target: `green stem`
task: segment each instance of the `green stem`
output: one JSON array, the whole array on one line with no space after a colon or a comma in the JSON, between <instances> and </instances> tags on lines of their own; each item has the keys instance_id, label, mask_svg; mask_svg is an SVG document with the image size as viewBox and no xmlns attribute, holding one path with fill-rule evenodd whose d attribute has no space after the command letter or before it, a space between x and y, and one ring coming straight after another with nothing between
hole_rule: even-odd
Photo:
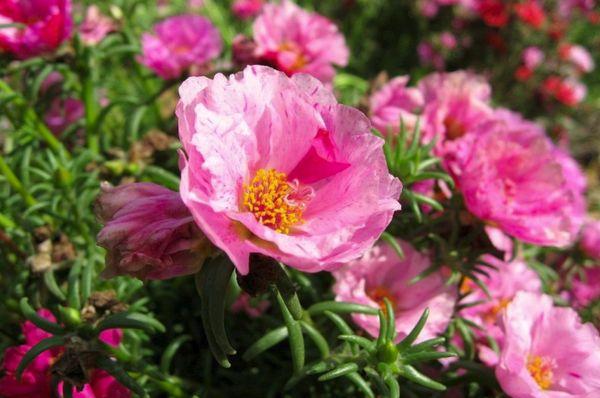
<instances>
[{"instance_id":1,"label":"green stem","mask_svg":"<svg viewBox=\"0 0 600 398\"><path fill-rule=\"evenodd\" d=\"M0 171L5 177L10 186L22 196L27 206L31 207L37 203L35 199L28 192L17 177L10 168L1 155L0 158Z\"/></svg>"}]
</instances>

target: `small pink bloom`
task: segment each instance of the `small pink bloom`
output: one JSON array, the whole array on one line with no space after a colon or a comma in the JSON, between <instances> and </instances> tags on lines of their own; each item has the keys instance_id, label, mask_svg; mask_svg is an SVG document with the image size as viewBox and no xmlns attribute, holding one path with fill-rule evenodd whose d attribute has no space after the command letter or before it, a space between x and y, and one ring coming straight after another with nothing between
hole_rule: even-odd
<instances>
[{"instance_id":1,"label":"small pink bloom","mask_svg":"<svg viewBox=\"0 0 600 398\"><path fill-rule=\"evenodd\" d=\"M204 1L205 0L188 0L188 7L191 9L199 9L205 6Z\"/></svg>"},{"instance_id":2,"label":"small pink bloom","mask_svg":"<svg viewBox=\"0 0 600 398\"><path fill-rule=\"evenodd\" d=\"M235 313L244 312L248 317L253 318L257 318L261 316L270 306L270 302L266 300L255 299L245 292L241 292L235 301L231 306L231 311Z\"/></svg>"},{"instance_id":3,"label":"small pink bloom","mask_svg":"<svg viewBox=\"0 0 600 398\"><path fill-rule=\"evenodd\" d=\"M583 324L575 311L570 308L553 307L552 297L531 293L519 292L507 308L502 319L504 334L504 342L495 374L504 392L512 398L562 398L575 397L579 398L600 396L600 337L595 327L590 324Z\"/></svg>"},{"instance_id":4,"label":"small pink bloom","mask_svg":"<svg viewBox=\"0 0 600 398\"><path fill-rule=\"evenodd\" d=\"M253 17L259 14L265 2L264 0L236 0L232 5L232 10L234 14L238 17L242 19L248 19Z\"/></svg>"},{"instance_id":5,"label":"small pink bloom","mask_svg":"<svg viewBox=\"0 0 600 398\"><path fill-rule=\"evenodd\" d=\"M357 110L338 104L333 95L317 80L303 73L290 77L266 66L250 66L240 73L228 77L218 74L213 78L188 78L179 89L181 99L177 108L180 138L186 154L181 157L181 195L198 225L212 242L227 253L242 275L249 272L249 254L259 253L272 257L290 266L309 272L327 270L359 257L372 245L390 222L394 211L399 209L400 182L389 174L382 149L383 141L371 133L369 120Z\"/></svg>"},{"instance_id":6,"label":"small pink bloom","mask_svg":"<svg viewBox=\"0 0 600 398\"><path fill-rule=\"evenodd\" d=\"M108 33L116 29L114 22L108 17L102 14L100 10L95 4L87 8L85 19L79 28L79 32L84 43L90 45L94 45L100 43Z\"/></svg>"},{"instance_id":7,"label":"small pink bloom","mask_svg":"<svg viewBox=\"0 0 600 398\"><path fill-rule=\"evenodd\" d=\"M591 268L585 268L582 274L581 273L577 273L572 281L570 293L570 298L577 308L585 307L596 300L600 298L600 266L596 266Z\"/></svg>"},{"instance_id":8,"label":"small pink bloom","mask_svg":"<svg viewBox=\"0 0 600 398\"><path fill-rule=\"evenodd\" d=\"M542 293L542 283L536 272L532 270L522 260L516 260L509 263L500 260L491 255L483 255L482 260L498 269L486 269L489 276L482 275L480 279L488 289L491 297L487 296L473 281L466 279L461 286L461 293L468 294L464 300L464 304L480 302L483 303L462 309L459 315L481 326L484 331L477 331L480 341L478 345L481 349L481 360L490 366L494 366L498 359L494 352L487 346L486 335L492 337L501 346L503 342L503 332L500 326L499 321L506 307L517 293L521 291Z\"/></svg>"},{"instance_id":9,"label":"small pink bloom","mask_svg":"<svg viewBox=\"0 0 600 398\"><path fill-rule=\"evenodd\" d=\"M597 260L600 260L600 221L587 221L582 231L582 235L580 245L583 251L590 257Z\"/></svg>"},{"instance_id":10,"label":"small pink bloom","mask_svg":"<svg viewBox=\"0 0 600 398\"><path fill-rule=\"evenodd\" d=\"M44 116L44 120L49 129L57 136L60 136L69 127L81 119L85 114L85 109L82 101L74 98L61 98L57 97L52 100L49 108Z\"/></svg>"},{"instance_id":11,"label":"small pink bloom","mask_svg":"<svg viewBox=\"0 0 600 398\"><path fill-rule=\"evenodd\" d=\"M457 46L457 42L456 38L451 32L445 31L440 34L440 44L445 48L449 50L453 49Z\"/></svg>"},{"instance_id":12,"label":"small pink bloom","mask_svg":"<svg viewBox=\"0 0 600 398\"><path fill-rule=\"evenodd\" d=\"M371 119L373 126L383 134L389 133L396 134L400 131L401 124L403 124L407 132L411 133L414 129L418 117L416 114L424 104L423 97L420 91L415 88L406 88L409 76L401 76L393 79L372 95L369 100L370 107Z\"/></svg>"},{"instance_id":13,"label":"small pink bloom","mask_svg":"<svg viewBox=\"0 0 600 398\"><path fill-rule=\"evenodd\" d=\"M178 193L152 183L136 183L113 187L107 184L102 185L102 191L97 201L96 214L104 226L98 235L98 244L106 249L106 267L102 276L130 275L142 279L166 279L196 272L201 266L208 253L208 243L194 224L192 216L183 203Z\"/></svg>"},{"instance_id":14,"label":"small pink bloom","mask_svg":"<svg viewBox=\"0 0 600 398\"><path fill-rule=\"evenodd\" d=\"M318 14L304 10L289 0L283 0L281 4L270 3L265 5L261 13L253 24L253 36L256 43L256 55L261 62L277 68L290 76L295 73L307 73L326 83L331 82L335 74L334 65L343 67L348 63L349 53L344 37L330 20Z\"/></svg>"},{"instance_id":15,"label":"small pink bloom","mask_svg":"<svg viewBox=\"0 0 600 398\"><path fill-rule=\"evenodd\" d=\"M151 69L158 75L165 79L171 79L178 78L191 68L203 68L220 54L222 47L222 42L219 32L207 18L196 15L181 15L168 18L154 26L154 34L147 33L142 36L142 55L138 60Z\"/></svg>"},{"instance_id":16,"label":"small pink bloom","mask_svg":"<svg viewBox=\"0 0 600 398\"><path fill-rule=\"evenodd\" d=\"M498 109L493 119L479 126L468 158L464 161L457 179L457 184L463 195L466 206L474 215L509 234L528 243L564 247L573 243L582 225L586 207L581 185L571 181L573 174L582 174L574 162L565 162L569 158L548 139L540 125L522 119L518 114Z\"/></svg>"},{"instance_id":17,"label":"small pink bloom","mask_svg":"<svg viewBox=\"0 0 600 398\"><path fill-rule=\"evenodd\" d=\"M594 70L595 66L593 58L589 52L585 47L578 45L574 45L568 44L559 48L559 53L562 59L567 61L574 65L579 71L584 73L588 73Z\"/></svg>"},{"instance_id":18,"label":"small pink bloom","mask_svg":"<svg viewBox=\"0 0 600 398\"><path fill-rule=\"evenodd\" d=\"M393 248L387 244L379 244L375 246L360 259L352 262L333 273L336 282L333 288L337 301L356 303L376 308L385 308L384 298L392 303L396 319L397 341L401 340L411 331L426 308L430 310L429 318L417 341L423 341L437 336L444 332L450 321L454 308L456 297L455 287L445 285L445 277L440 273L434 273L415 283L409 282L431 266L428 256L418 252L406 242L398 241L404 253L404 259L399 258ZM377 316L353 314L352 319L372 336L377 336L379 331L379 321Z\"/></svg>"},{"instance_id":19,"label":"small pink bloom","mask_svg":"<svg viewBox=\"0 0 600 398\"><path fill-rule=\"evenodd\" d=\"M445 63L444 59L440 53L434 48L432 44L426 41L422 41L417 48L417 53L419 57L420 63L425 66L431 65L434 69L439 70L443 70L445 67Z\"/></svg>"},{"instance_id":20,"label":"small pink bloom","mask_svg":"<svg viewBox=\"0 0 600 398\"><path fill-rule=\"evenodd\" d=\"M533 70L537 68L543 61L545 57L543 51L539 47L533 46L529 46L523 50L522 57L522 62L528 69Z\"/></svg>"},{"instance_id":21,"label":"small pink bloom","mask_svg":"<svg viewBox=\"0 0 600 398\"><path fill-rule=\"evenodd\" d=\"M20 59L25 59L55 50L60 44L71 36L73 25L71 13L71 0L1 0L0 5L0 25L9 24L20 24L24 26L4 28L0 28L0 50L8 52Z\"/></svg>"},{"instance_id":22,"label":"small pink bloom","mask_svg":"<svg viewBox=\"0 0 600 398\"><path fill-rule=\"evenodd\" d=\"M543 81L541 89L542 93L555 99L565 105L572 107L581 102L585 97L587 93L587 89L585 85L579 81L571 78L563 79L558 76L550 76Z\"/></svg>"}]
</instances>

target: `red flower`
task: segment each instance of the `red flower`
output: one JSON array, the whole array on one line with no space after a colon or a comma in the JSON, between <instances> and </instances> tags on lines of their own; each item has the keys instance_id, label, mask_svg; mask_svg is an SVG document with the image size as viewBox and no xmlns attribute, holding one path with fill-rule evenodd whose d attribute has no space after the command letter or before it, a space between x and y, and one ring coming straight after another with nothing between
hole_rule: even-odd
<instances>
[{"instance_id":1,"label":"red flower","mask_svg":"<svg viewBox=\"0 0 600 398\"><path fill-rule=\"evenodd\" d=\"M529 79L533 76L533 70L529 68L526 66L522 65L516 70L514 75L516 79L523 82Z\"/></svg>"},{"instance_id":2,"label":"red flower","mask_svg":"<svg viewBox=\"0 0 600 398\"><path fill-rule=\"evenodd\" d=\"M528 0L527 2L521 3L515 5L514 8L517 15L523 22L537 29L541 28L544 23L546 19L545 13L542 7L534 0Z\"/></svg>"},{"instance_id":3,"label":"red flower","mask_svg":"<svg viewBox=\"0 0 600 398\"><path fill-rule=\"evenodd\" d=\"M505 26L508 22L509 18L509 14L508 9L502 0L482 0L478 7L478 11L484 21L488 26L497 27L501 27Z\"/></svg>"}]
</instances>

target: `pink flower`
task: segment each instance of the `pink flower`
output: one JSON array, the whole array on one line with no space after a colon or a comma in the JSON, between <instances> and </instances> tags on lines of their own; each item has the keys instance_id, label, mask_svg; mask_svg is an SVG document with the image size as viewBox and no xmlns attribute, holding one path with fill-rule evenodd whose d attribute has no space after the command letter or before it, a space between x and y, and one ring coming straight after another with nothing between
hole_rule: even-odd
<instances>
[{"instance_id":1,"label":"pink flower","mask_svg":"<svg viewBox=\"0 0 600 398\"><path fill-rule=\"evenodd\" d=\"M60 44L71 36L72 30L71 0L1 0L0 5L0 25L9 24L19 24L23 26L3 28L0 29L0 50L8 52L20 59L25 59L55 50Z\"/></svg>"},{"instance_id":2,"label":"pink flower","mask_svg":"<svg viewBox=\"0 0 600 398\"><path fill-rule=\"evenodd\" d=\"M456 37L450 32L446 31L441 33L439 38L440 40L440 44L445 48L449 50L453 49L457 46L457 42Z\"/></svg>"},{"instance_id":3,"label":"pink flower","mask_svg":"<svg viewBox=\"0 0 600 398\"><path fill-rule=\"evenodd\" d=\"M440 53L434 48L432 44L426 41L422 41L417 48L417 53L419 57L420 63L425 66L431 65L437 70L443 70L445 67L445 63L444 59Z\"/></svg>"},{"instance_id":4,"label":"pink flower","mask_svg":"<svg viewBox=\"0 0 600 398\"><path fill-rule=\"evenodd\" d=\"M464 304L482 302L481 304L467 307L460 312L461 316L481 326L484 331L478 331L480 341L478 345L480 353L480 359L489 366L494 366L498 359L497 355L486 343L486 336L490 336L501 346L503 342L503 332L500 326L499 321L506 307L517 293L521 291L542 293L542 285L539 277L536 272L532 270L522 260L515 260L511 262L504 262L491 255L483 255L482 260L498 269L486 269L489 276L482 275L480 279L489 290L490 297L471 280L465 279L460 289L462 294L469 294L465 297Z\"/></svg>"},{"instance_id":5,"label":"pink flower","mask_svg":"<svg viewBox=\"0 0 600 398\"><path fill-rule=\"evenodd\" d=\"M116 29L116 27L112 20L101 13L99 8L95 5L92 5L87 9L85 19L79 28L79 32L84 43L90 45L94 45L100 43L108 33Z\"/></svg>"},{"instance_id":6,"label":"pink flower","mask_svg":"<svg viewBox=\"0 0 600 398\"><path fill-rule=\"evenodd\" d=\"M21 379L17 379L16 370L23 357L31 348L42 340L52 336L27 320L22 326L22 331L25 338L25 344L19 346L6 348L1 368L5 375L0 380L0 391L3 398L52 398L51 379L51 366L59 359L63 352L62 347L49 350L36 357L23 373ZM131 398L131 392L116 381L112 376L101 370L92 370L89 384L85 385L83 390L79 392L73 389L73 398L107 398L109 391L112 398ZM100 339L106 343L115 346L119 345L123 332L119 329L104 330L100 335ZM51 322L56 322L56 319L51 312L45 309L40 309L37 314ZM62 398L62 382L59 386L60 395Z\"/></svg>"},{"instance_id":7,"label":"pink flower","mask_svg":"<svg viewBox=\"0 0 600 398\"><path fill-rule=\"evenodd\" d=\"M533 70L537 68L544 60L544 54L542 50L538 47L534 46L529 46L523 50L522 57L522 62L528 69Z\"/></svg>"},{"instance_id":8,"label":"pink flower","mask_svg":"<svg viewBox=\"0 0 600 398\"><path fill-rule=\"evenodd\" d=\"M96 214L104 226L98 235L98 245L107 249L106 266L102 276L130 275L142 279L165 279L194 273L201 267L210 249L207 241L194 224L192 216L183 203L178 193L152 183L135 183L114 187L107 184L102 185L102 191L97 200Z\"/></svg>"},{"instance_id":9,"label":"pink flower","mask_svg":"<svg viewBox=\"0 0 600 398\"><path fill-rule=\"evenodd\" d=\"M386 84L371 96L369 101L372 125L383 134L389 133L396 134L400 131L401 123L406 129L409 133L413 131L417 120L417 113L424 104L421 92L415 88L406 88L409 76L401 76L393 79Z\"/></svg>"},{"instance_id":10,"label":"pink flower","mask_svg":"<svg viewBox=\"0 0 600 398\"><path fill-rule=\"evenodd\" d=\"M248 19L253 17L259 14L264 4L264 0L236 0L232 5L232 10L234 14L238 17L242 19Z\"/></svg>"},{"instance_id":11,"label":"pink flower","mask_svg":"<svg viewBox=\"0 0 600 398\"><path fill-rule=\"evenodd\" d=\"M222 43L219 32L207 18L196 15L181 15L168 18L154 26L154 34L145 33L142 37L142 55L138 60L151 69L158 75L164 79L173 79L179 77L190 68L203 69L209 61L214 59L221 53Z\"/></svg>"},{"instance_id":12,"label":"pink flower","mask_svg":"<svg viewBox=\"0 0 600 398\"><path fill-rule=\"evenodd\" d=\"M52 101L48 110L44 116L44 120L49 129L57 136L60 136L67 128L75 123L83 117L85 113L85 110L83 102L74 98L67 98L63 99L56 96Z\"/></svg>"},{"instance_id":13,"label":"pink flower","mask_svg":"<svg viewBox=\"0 0 600 398\"><path fill-rule=\"evenodd\" d=\"M228 77L218 74L213 78L190 78L182 84L177 112L180 137L186 154L181 159L181 196L193 215L196 222L212 242L227 253L242 275L248 272L250 253L262 253L308 273L325 270L357 258L372 245L389 223L394 211L400 208L398 200L402 184L388 173L382 149L383 141L371 133L369 120L357 110L338 104L333 96L318 80L303 74L291 77L265 66L249 66L241 73Z\"/></svg>"},{"instance_id":14,"label":"pink flower","mask_svg":"<svg viewBox=\"0 0 600 398\"><path fill-rule=\"evenodd\" d=\"M566 163L564 153L555 147L539 125L525 120L518 115L508 111L498 110L495 114L495 118L479 126L480 131L475 133L476 139L457 179L457 184L463 195L466 206L474 215L509 234L528 243L563 247L573 243L582 225L585 212L585 201L579 184L573 184L569 179L573 172L582 173L577 168L573 170L573 163Z\"/></svg>"},{"instance_id":15,"label":"pink flower","mask_svg":"<svg viewBox=\"0 0 600 398\"><path fill-rule=\"evenodd\" d=\"M398 240L404 253L404 259L399 258L393 248L387 244L379 244L375 246L360 259L352 262L333 274L336 282L333 288L337 301L352 302L376 308L385 308L385 297L392 303L396 319L397 341L401 340L411 331L426 308L430 310L429 318L417 341L423 341L437 336L444 332L452 316L456 299L455 287L445 285L445 278L440 272L434 273L415 283L409 282L431 266L428 256L418 252L406 242ZM351 319L372 336L377 336L379 331L379 321L377 316L353 314Z\"/></svg>"},{"instance_id":16,"label":"pink flower","mask_svg":"<svg viewBox=\"0 0 600 398\"><path fill-rule=\"evenodd\" d=\"M575 45L567 44L559 48L559 53L561 58L569 62L575 66L579 71L584 73L588 73L594 70L595 66L593 58L589 52L585 47L579 45Z\"/></svg>"},{"instance_id":17,"label":"pink flower","mask_svg":"<svg viewBox=\"0 0 600 398\"><path fill-rule=\"evenodd\" d=\"M247 293L242 291L235 301L231 306L231 311L235 313L244 312L248 317L253 318L257 318L261 316L270 306L270 302L268 300L264 300L256 299L252 297Z\"/></svg>"},{"instance_id":18,"label":"pink flower","mask_svg":"<svg viewBox=\"0 0 600 398\"><path fill-rule=\"evenodd\" d=\"M583 100L587 94L587 89L585 85L579 81L571 78L562 79L560 76L549 76L542 84L541 92L547 96L552 97L561 103L568 106L572 107L583 101Z\"/></svg>"},{"instance_id":19,"label":"pink flower","mask_svg":"<svg viewBox=\"0 0 600 398\"><path fill-rule=\"evenodd\" d=\"M600 260L600 221L587 221L583 229L582 233L580 245L583 251L590 257L597 260Z\"/></svg>"},{"instance_id":20,"label":"pink flower","mask_svg":"<svg viewBox=\"0 0 600 398\"><path fill-rule=\"evenodd\" d=\"M448 95L457 96L461 94L483 102L488 103L491 98L491 88L485 77L466 71L458 71L449 73L432 73L420 80L418 87L423 94L424 99L426 103L437 100L444 100Z\"/></svg>"},{"instance_id":21,"label":"pink flower","mask_svg":"<svg viewBox=\"0 0 600 398\"><path fill-rule=\"evenodd\" d=\"M307 73L326 83L331 82L335 74L334 65L344 67L348 62L349 52L343 36L332 22L321 15L303 10L289 0L283 0L281 4L270 3L265 5L261 13L253 24L253 36L256 43L256 54L262 63L275 67L290 76L295 73Z\"/></svg>"},{"instance_id":22,"label":"pink flower","mask_svg":"<svg viewBox=\"0 0 600 398\"><path fill-rule=\"evenodd\" d=\"M582 273L577 273L572 281L570 296L571 300L577 308L582 308L587 306L596 300L600 298L600 266L596 266L591 268L585 268Z\"/></svg>"},{"instance_id":23,"label":"pink flower","mask_svg":"<svg viewBox=\"0 0 600 398\"><path fill-rule=\"evenodd\" d=\"M513 398L542 398L595 397L600 395L600 336L592 324L582 324L576 312L569 308L554 307L550 296L522 292L517 294L504 313L502 320L505 338L496 372L499 383L506 394Z\"/></svg>"}]
</instances>

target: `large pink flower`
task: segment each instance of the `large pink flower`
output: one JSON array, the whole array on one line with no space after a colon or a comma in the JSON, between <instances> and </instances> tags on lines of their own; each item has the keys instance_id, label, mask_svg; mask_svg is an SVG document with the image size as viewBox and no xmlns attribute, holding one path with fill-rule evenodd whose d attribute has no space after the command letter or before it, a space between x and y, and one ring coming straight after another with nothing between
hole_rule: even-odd
<instances>
[{"instance_id":1,"label":"large pink flower","mask_svg":"<svg viewBox=\"0 0 600 398\"><path fill-rule=\"evenodd\" d=\"M69 38L72 32L73 25L71 13L71 0L1 0L0 5L0 25L11 24L22 24L16 27L0 28L0 50L8 52L21 59L29 58L47 52L55 50L61 43Z\"/></svg>"},{"instance_id":2,"label":"large pink flower","mask_svg":"<svg viewBox=\"0 0 600 398\"><path fill-rule=\"evenodd\" d=\"M384 299L387 298L391 302L395 312L397 337L398 341L405 337L413 328L426 308L430 310L429 318L417 341L421 341L435 337L444 332L452 316L456 299L456 287L445 285L445 279L440 272L434 273L415 283L410 283L411 280L430 267L430 261L427 255L418 252L406 242L398 241L404 253L402 260L389 244L379 244L375 246L360 259L352 262L334 273L336 283L333 289L338 301L351 302L377 308L385 308ZM353 314L352 319L372 336L377 336L379 331L379 319L375 316L359 314Z\"/></svg>"},{"instance_id":3,"label":"large pink flower","mask_svg":"<svg viewBox=\"0 0 600 398\"><path fill-rule=\"evenodd\" d=\"M154 34L145 33L142 37L142 55L139 60L161 77L166 79L178 78L191 68L201 69L210 61L217 57L221 53L222 43L219 32L207 18L196 15L181 15L168 18L154 26Z\"/></svg>"},{"instance_id":4,"label":"large pink flower","mask_svg":"<svg viewBox=\"0 0 600 398\"><path fill-rule=\"evenodd\" d=\"M542 128L536 124L525 120L516 114L501 110L495 112L495 118L479 126L480 131L463 166L457 181L467 207L473 214L510 235L532 244L564 247L574 242L582 225L585 212L585 202L580 183L574 183L573 174L581 175L581 171L562 150L558 149L546 136Z\"/></svg>"},{"instance_id":5,"label":"large pink flower","mask_svg":"<svg viewBox=\"0 0 600 398\"><path fill-rule=\"evenodd\" d=\"M23 373L21 379L17 379L16 374L17 368L24 356L31 348L42 340L52 335L42 330L27 320L21 327L25 340L25 344L19 346L6 348L1 368L4 374L0 381L0 392L3 398L53 398L51 387L51 365L59 359L63 352L63 348L61 347L46 351L36 357ZM101 370L94 369L91 373L89 384L85 385L82 391L73 390L73 398L106 398L109 393L112 398L127 398L131 397L131 392L120 384L109 374ZM110 329L102 332L99 337L104 343L114 346L120 344L123 332L119 329ZM37 314L51 322L56 322L54 315L46 309L40 309ZM59 389L62 398L62 385Z\"/></svg>"},{"instance_id":6,"label":"large pink flower","mask_svg":"<svg viewBox=\"0 0 600 398\"><path fill-rule=\"evenodd\" d=\"M497 355L486 343L486 336L493 337L500 346L503 341L503 332L498 322L506 307L518 292L523 291L538 293L542 292L542 283L536 272L532 270L522 260L515 260L509 263L504 262L491 255L484 255L481 260L498 268L487 270L489 276L481 275L481 280L488 289L490 297L471 280L466 279L461 286L461 293L468 294L464 300L464 304L481 302L481 304L466 307L460 312L461 316L481 326L483 331L479 335L481 341L479 345L480 357L485 363L492 366L498 361Z\"/></svg>"},{"instance_id":7,"label":"large pink flower","mask_svg":"<svg viewBox=\"0 0 600 398\"><path fill-rule=\"evenodd\" d=\"M196 272L201 266L209 251L209 244L196 226L189 211L182 201L178 193L152 183L136 183L113 187L106 184L102 186L102 192L97 201L96 214L104 226L98 235L98 244L107 250L106 261L106 268L103 273L106 278L118 275L129 275L144 279L165 279Z\"/></svg>"},{"instance_id":8,"label":"large pink flower","mask_svg":"<svg viewBox=\"0 0 600 398\"><path fill-rule=\"evenodd\" d=\"M504 344L501 350L499 363L496 369L496 375L503 390L512 398L590 398L600 396L600 337L595 327L590 324L582 324L576 312L570 308L562 308L554 307L550 296L522 292L517 294L506 310L502 320L505 338Z\"/></svg>"},{"instance_id":9,"label":"large pink flower","mask_svg":"<svg viewBox=\"0 0 600 398\"><path fill-rule=\"evenodd\" d=\"M382 149L383 141L371 133L369 120L357 110L338 104L333 96L318 80L303 74L290 77L266 66L249 66L241 73L228 77L218 74L213 78L190 78L180 86L181 99L177 108L180 137L186 154L182 158L181 196L193 215L196 222L212 242L227 253L241 274L247 274L250 253L262 253L304 271L314 272L345 263L358 257L371 246L389 223L394 211L400 208L398 201L402 184L388 173Z\"/></svg>"},{"instance_id":10,"label":"large pink flower","mask_svg":"<svg viewBox=\"0 0 600 398\"><path fill-rule=\"evenodd\" d=\"M417 119L417 114L424 103L422 94L417 88L406 88L409 78L408 76L401 76L393 79L386 84L371 96L369 102L372 125L383 134L389 133L398 133L400 129L401 124L404 125L408 132L412 132L415 126Z\"/></svg>"},{"instance_id":11,"label":"large pink flower","mask_svg":"<svg viewBox=\"0 0 600 398\"><path fill-rule=\"evenodd\" d=\"M256 46L256 54L261 61L282 71L289 75L300 72L309 74L324 82L330 82L336 73L333 65L344 66L348 63L349 53L344 37L330 20L316 13L305 11L289 0L283 0L281 4L265 4L262 12L255 21L253 27L253 35Z\"/></svg>"}]
</instances>

